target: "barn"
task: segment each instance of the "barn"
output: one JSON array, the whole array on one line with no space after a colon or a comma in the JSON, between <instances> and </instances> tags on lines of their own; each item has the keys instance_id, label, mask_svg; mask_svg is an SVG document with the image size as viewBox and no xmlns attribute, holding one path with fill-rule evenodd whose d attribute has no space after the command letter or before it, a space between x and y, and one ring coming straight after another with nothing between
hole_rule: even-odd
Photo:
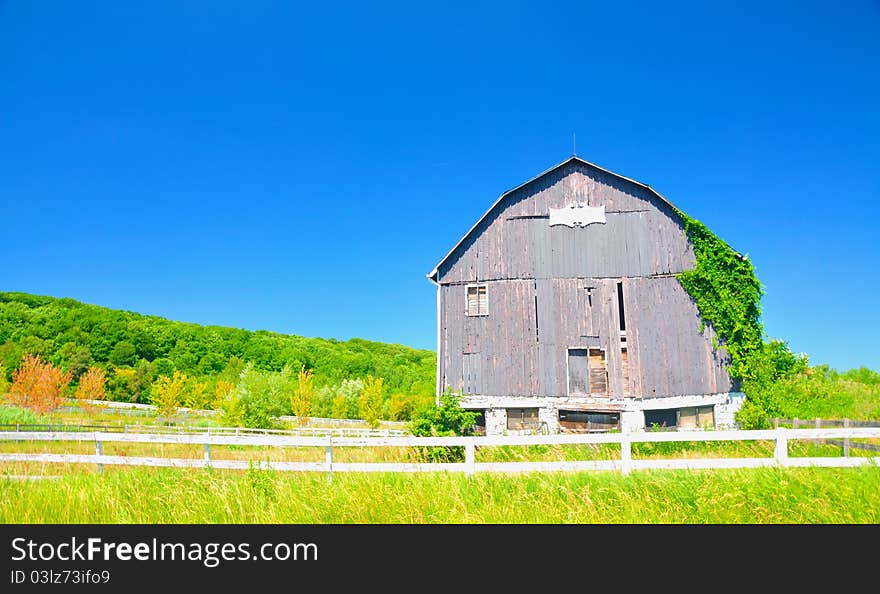
<instances>
[{"instance_id":1,"label":"barn","mask_svg":"<svg viewBox=\"0 0 880 594\"><path fill-rule=\"evenodd\" d=\"M478 411L478 428L488 434L543 432L633 431L655 426L686 428L729 426L744 397L727 371L727 355L715 345L712 327L703 324L697 306L678 281L677 274L694 267L695 255L678 208L650 187L574 156L502 194L427 276L437 289L437 394L449 389L463 393L462 407Z\"/></svg>"}]
</instances>

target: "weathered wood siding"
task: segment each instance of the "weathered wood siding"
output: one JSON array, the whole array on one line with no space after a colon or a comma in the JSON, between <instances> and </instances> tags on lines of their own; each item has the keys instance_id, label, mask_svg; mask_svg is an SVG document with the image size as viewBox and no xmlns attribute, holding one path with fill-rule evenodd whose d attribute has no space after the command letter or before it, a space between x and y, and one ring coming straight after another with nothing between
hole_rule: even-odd
<instances>
[{"instance_id":1,"label":"weathered wood siding","mask_svg":"<svg viewBox=\"0 0 880 594\"><path fill-rule=\"evenodd\" d=\"M669 206L645 189L580 163L570 163L509 194L444 263L438 271L438 282L451 283L501 279L644 276L673 273L692 267L694 262L693 252L683 235L681 225ZM549 209L573 205L605 206L607 223L590 225L584 228L548 227Z\"/></svg>"},{"instance_id":2,"label":"weathered wood siding","mask_svg":"<svg viewBox=\"0 0 880 594\"><path fill-rule=\"evenodd\" d=\"M699 334L700 320L694 305L675 277L623 279L627 336L625 346L620 342L616 279L556 279L540 284L528 279L487 281L490 314L486 316L465 316L465 288L460 285L442 285L443 302L450 305L441 309L441 370L443 385L471 392L466 377L478 368L481 394L504 396L564 396L568 395L567 357L569 348L601 348L605 350L609 397L621 398L628 394L645 398L687 394L709 394L727 392L731 388L723 354L712 347L710 328ZM625 389L620 346L627 347L629 390ZM585 286L594 287L589 298Z\"/></svg>"},{"instance_id":3,"label":"weathered wood siding","mask_svg":"<svg viewBox=\"0 0 880 594\"><path fill-rule=\"evenodd\" d=\"M723 366L723 355L712 348L711 329L699 334L700 319L695 305L673 275L694 265L694 253L672 208L644 188L579 162L570 162L506 196L437 270L440 287L440 385L461 389L473 384L473 369L478 369L481 394L495 396L568 396L568 348L604 348L610 398L720 393L730 391L730 380ZM579 228L549 226L548 209L573 205L605 206L607 223ZM488 285L489 316L465 316L466 283L484 282ZM623 282L627 340L621 345L617 282ZM628 369L625 375L620 348L627 347Z\"/></svg>"}]
</instances>

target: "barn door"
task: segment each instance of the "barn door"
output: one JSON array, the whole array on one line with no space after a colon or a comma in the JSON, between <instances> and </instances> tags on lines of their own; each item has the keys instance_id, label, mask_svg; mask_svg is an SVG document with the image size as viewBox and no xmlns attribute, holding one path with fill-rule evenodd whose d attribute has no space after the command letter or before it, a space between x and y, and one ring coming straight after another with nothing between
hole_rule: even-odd
<instances>
[{"instance_id":1,"label":"barn door","mask_svg":"<svg viewBox=\"0 0 880 594\"><path fill-rule=\"evenodd\" d=\"M481 362L480 353L463 353L462 378L462 389L464 394L474 395L482 393L482 383Z\"/></svg>"},{"instance_id":2,"label":"barn door","mask_svg":"<svg viewBox=\"0 0 880 594\"><path fill-rule=\"evenodd\" d=\"M579 348L568 349L568 384L570 396L585 396L589 395L589 365L588 350Z\"/></svg>"},{"instance_id":3,"label":"barn door","mask_svg":"<svg viewBox=\"0 0 880 594\"><path fill-rule=\"evenodd\" d=\"M607 396L608 381L605 354L604 350L592 347L589 351L589 391L594 396Z\"/></svg>"}]
</instances>

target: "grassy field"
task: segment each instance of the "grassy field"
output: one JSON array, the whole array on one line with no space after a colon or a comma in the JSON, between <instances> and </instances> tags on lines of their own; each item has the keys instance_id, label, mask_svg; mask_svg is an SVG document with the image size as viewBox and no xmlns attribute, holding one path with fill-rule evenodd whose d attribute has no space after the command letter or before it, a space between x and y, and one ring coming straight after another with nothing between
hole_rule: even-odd
<instances>
[{"instance_id":1,"label":"grassy field","mask_svg":"<svg viewBox=\"0 0 880 594\"><path fill-rule=\"evenodd\" d=\"M614 472L523 474L519 475L481 474L469 478L458 474L335 474L330 484L324 473L286 473L252 469L247 471L108 467L100 474L94 464L0 463L0 523L604 523L877 523L880 519L880 469L876 466L848 469L778 468L698 471L637 471L626 477ZM725 442L633 443L633 459L728 457L773 457L773 441ZM478 447L477 462L585 460L620 459L619 445L610 444ZM214 446L210 449L213 460L324 461L323 447ZM203 458L202 445L120 443L104 442L105 455ZM334 447L335 462L420 462L417 448L376 448ZM93 442L0 442L0 452L95 454ZM840 447L803 440L789 442L789 456L841 456ZM52 422L82 422L83 418L67 413ZM850 456L872 455L864 450L852 449ZM126 416L106 411L114 422ZM148 415L138 421L156 422Z\"/></svg>"},{"instance_id":2,"label":"grassy field","mask_svg":"<svg viewBox=\"0 0 880 594\"><path fill-rule=\"evenodd\" d=\"M627 476L607 472L464 476L444 473L421 475L381 474L336 474L330 484L323 473L293 474L256 470L226 471L163 469L108 469L103 473L71 473L54 480L19 480L0 477L0 523L539 523L880 523L880 467L869 466L855 469L764 469L637 472Z\"/></svg>"}]
</instances>

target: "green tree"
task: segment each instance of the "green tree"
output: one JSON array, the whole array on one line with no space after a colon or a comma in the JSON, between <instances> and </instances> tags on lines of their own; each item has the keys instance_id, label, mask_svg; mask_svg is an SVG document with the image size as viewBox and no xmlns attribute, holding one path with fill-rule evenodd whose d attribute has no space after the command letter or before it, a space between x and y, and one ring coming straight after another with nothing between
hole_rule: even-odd
<instances>
[{"instance_id":1,"label":"green tree","mask_svg":"<svg viewBox=\"0 0 880 594\"><path fill-rule=\"evenodd\" d=\"M159 417L164 417L169 423L176 415L179 407L182 406L183 397L186 390L187 375L175 370L173 377L161 376L156 380L151 391L151 400L158 410Z\"/></svg>"},{"instance_id":2,"label":"green tree","mask_svg":"<svg viewBox=\"0 0 880 594\"><path fill-rule=\"evenodd\" d=\"M92 366L93 360L88 347L84 346L78 346L70 358L69 370L74 380L78 381L81 376Z\"/></svg>"},{"instance_id":3,"label":"green tree","mask_svg":"<svg viewBox=\"0 0 880 594\"><path fill-rule=\"evenodd\" d=\"M242 409L241 418L243 424L248 427L259 428L273 428L277 426L276 417L286 414L289 410L289 400L287 395L291 387L292 373L259 371L252 364L248 364L242 372L238 384L234 387L235 396L239 401Z\"/></svg>"},{"instance_id":4,"label":"green tree","mask_svg":"<svg viewBox=\"0 0 880 594\"><path fill-rule=\"evenodd\" d=\"M186 407L192 409L208 409L212 403L213 395L209 389L209 382L194 378L190 378L186 386L183 402Z\"/></svg>"},{"instance_id":5,"label":"green tree","mask_svg":"<svg viewBox=\"0 0 880 594\"><path fill-rule=\"evenodd\" d=\"M123 340L116 343L111 350L108 358L110 362L117 366L133 366L137 360L137 354L136 347L130 342L126 340Z\"/></svg>"},{"instance_id":6,"label":"green tree","mask_svg":"<svg viewBox=\"0 0 880 594\"><path fill-rule=\"evenodd\" d=\"M429 395L415 394L406 394L398 392L391 395L389 406L389 414L392 419L400 421L411 421L420 412L431 407L434 403L433 397Z\"/></svg>"},{"instance_id":7,"label":"green tree","mask_svg":"<svg viewBox=\"0 0 880 594\"><path fill-rule=\"evenodd\" d=\"M11 374L18 366L23 356L24 352L20 345L9 339L0 346L0 362L5 370L7 380L11 378Z\"/></svg>"},{"instance_id":8,"label":"green tree","mask_svg":"<svg viewBox=\"0 0 880 594\"><path fill-rule=\"evenodd\" d=\"M242 402L235 391L235 384L222 380L218 380L215 386L215 397L213 408L221 413L220 418L221 422L227 426L243 426L243 419L244 407Z\"/></svg>"},{"instance_id":9,"label":"green tree","mask_svg":"<svg viewBox=\"0 0 880 594\"><path fill-rule=\"evenodd\" d=\"M336 394L332 399L331 417L343 419L348 417L348 402L346 396L343 394Z\"/></svg>"},{"instance_id":10,"label":"green tree","mask_svg":"<svg viewBox=\"0 0 880 594\"><path fill-rule=\"evenodd\" d=\"M1 360L0 362L0 403L4 400L6 394L7 394L9 386L9 382L7 376L5 365Z\"/></svg>"},{"instance_id":11,"label":"green tree","mask_svg":"<svg viewBox=\"0 0 880 594\"><path fill-rule=\"evenodd\" d=\"M383 394L383 378L375 378L369 374L364 382L364 387L358 403L360 415L372 428L376 428L380 425L379 420L382 414L384 401Z\"/></svg>"},{"instance_id":12,"label":"green tree","mask_svg":"<svg viewBox=\"0 0 880 594\"><path fill-rule=\"evenodd\" d=\"M173 362L169 359L164 357L160 357L153 360L152 364L157 375L171 376L176 369Z\"/></svg>"},{"instance_id":13,"label":"green tree","mask_svg":"<svg viewBox=\"0 0 880 594\"><path fill-rule=\"evenodd\" d=\"M315 395L314 380L312 370L307 370L303 365L297 375L297 384L295 388L290 394L290 400L292 412L297 418L300 425L306 424L311 414L311 406Z\"/></svg>"},{"instance_id":14,"label":"green tree","mask_svg":"<svg viewBox=\"0 0 880 594\"><path fill-rule=\"evenodd\" d=\"M150 390L156 376L155 368L152 363L144 359L139 360L134 369L134 375L130 387L132 402L148 403L150 399Z\"/></svg>"}]
</instances>

